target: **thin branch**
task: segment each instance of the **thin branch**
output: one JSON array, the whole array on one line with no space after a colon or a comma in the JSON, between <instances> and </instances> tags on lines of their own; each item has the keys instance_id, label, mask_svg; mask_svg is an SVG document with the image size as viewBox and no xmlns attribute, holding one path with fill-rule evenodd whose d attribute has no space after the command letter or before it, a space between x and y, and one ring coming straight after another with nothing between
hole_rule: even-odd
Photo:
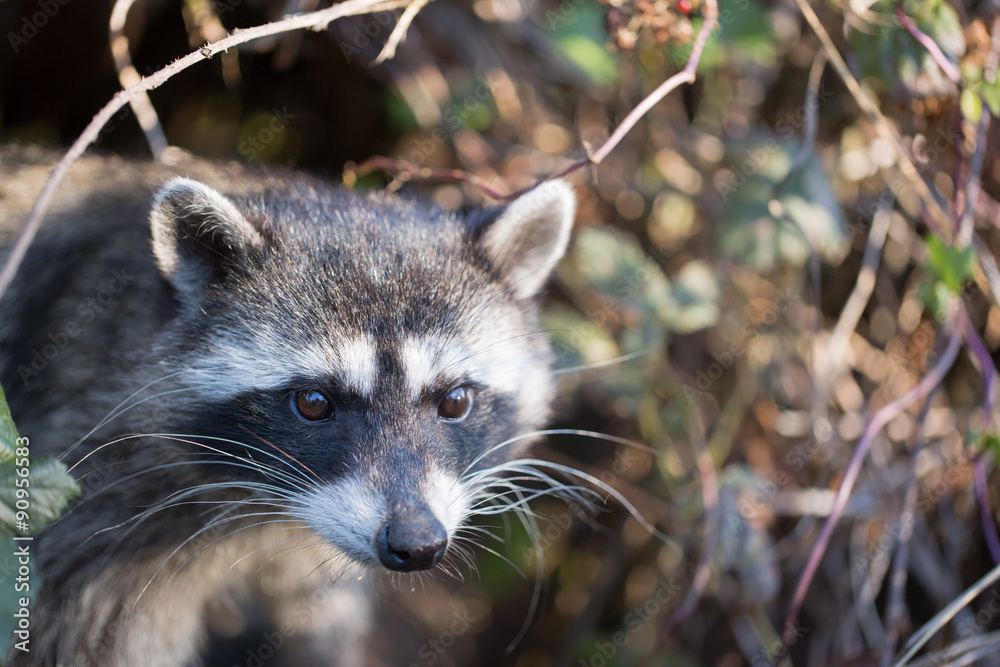
<instances>
[{"instance_id":1,"label":"thin branch","mask_svg":"<svg viewBox=\"0 0 1000 667\"><path fill-rule=\"evenodd\" d=\"M1000 578L1000 565L997 565L973 585L929 621L907 642L906 651L902 657L894 663L894 667L904 667L909 660L932 637L943 627L962 609Z\"/></svg>"},{"instance_id":2,"label":"thin branch","mask_svg":"<svg viewBox=\"0 0 1000 667\"><path fill-rule=\"evenodd\" d=\"M831 62L859 106L862 112L880 135L892 144L897 155L897 161L902 174L906 177L922 200L930 218L943 235L948 239L952 234L952 221L917 169L904 146L897 128L883 115L877 104L860 85L834 44L829 34L810 5L807 0L795 0L797 5L826 50Z\"/></svg>"},{"instance_id":3,"label":"thin branch","mask_svg":"<svg viewBox=\"0 0 1000 667\"><path fill-rule=\"evenodd\" d=\"M981 188L981 178L987 142L987 136L990 124L991 115L985 107L981 112L976 135L976 145L970 164L970 169L966 184L964 211L959 222L958 233L954 242L956 247L960 249L965 248L971 243L974 230L975 210Z\"/></svg>"},{"instance_id":4,"label":"thin branch","mask_svg":"<svg viewBox=\"0 0 1000 667\"><path fill-rule=\"evenodd\" d=\"M980 117L977 130L975 147L970 164L969 176L966 185L964 210L960 222L956 246L961 249L966 247L973 241L975 210L980 199L981 185L981 179L991 115L985 107L980 111ZM987 56L987 67L986 72L995 76L995 69L1000 56L1000 17L993 23L993 32L990 51Z\"/></svg>"},{"instance_id":5,"label":"thin branch","mask_svg":"<svg viewBox=\"0 0 1000 667\"><path fill-rule=\"evenodd\" d=\"M886 631L880 663L881 667L889 667L906 619L905 589L908 576L910 545L916 521L914 512L918 495L918 483L916 467L918 456L926 444L926 417L929 412L931 395L927 395L918 420L919 430L915 444L908 457L908 476L904 493L904 499L900 514L900 529L891 567L885 627Z\"/></svg>"},{"instance_id":6,"label":"thin branch","mask_svg":"<svg viewBox=\"0 0 1000 667\"><path fill-rule=\"evenodd\" d=\"M330 8L295 16L253 28L237 30L224 39L205 46L181 58L126 89L115 94L111 101L96 115L53 170L34 205L22 230L14 244L0 274L0 298L4 294L14 277L42 221L42 217L50 205L56 189L66 175L70 167L98 137L101 129L123 107L161 85L178 73L221 52L247 42L292 30L307 28L318 31L324 30L332 21L347 16L397 9L409 4L410 0L346 0Z\"/></svg>"},{"instance_id":7,"label":"thin branch","mask_svg":"<svg viewBox=\"0 0 1000 667\"><path fill-rule=\"evenodd\" d=\"M830 388L837 370L844 363L844 354L851 335L855 331L873 292L882 249L885 242L892 217L892 209L890 204L877 210L869 233L861 267L852 290L843 308L827 344L822 368L817 389L817 404L825 406L829 396Z\"/></svg>"},{"instance_id":8,"label":"thin branch","mask_svg":"<svg viewBox=\"0 0 1000 667\"><path fill-rule=\"evenodd\" d=\"M194 47L200 43L217 41L225 38L227 31L216 11L215 6L211 0L184 0L192 24L189 28L189 46ZM235 89L241 84L238 49L221 54L222 65L221 69L224 82L228 89Z\"/></svg>"},{"instance_id":9,"label":"thin branch","mask_svg":"<svg viewBox=\"0 0 1000 667\"><path fill-rule=\"evenodd\" d=\"M896 13L902 25L928 52L941 70L953 83L960 84L961 76L957 68L947 58L936 43L916 26L905 12L901 1L896 6Z\"/></svg>"},{"instance_id":10,"label":"thin branch","mask_svg":"<svg viewBox=\"0 0 1000 667\"><path fill-rule=\"evenodd\" d=\"M946 350L927 374L904 395L879 409L870 420L857 446L835 497L833 507L811 552L805 568L798 582L785 623L785 628L794 628L803 601L849 498L852 490L869 451L876 437L886 425L915 402L925 396L939 384L954 362L961 345L962 337L957 320L965 314L956 304L952 305L944 327L952 332Z\"/></svg>"},{"instance_id":11,"label":"thin branch","mask_svg":"<svg viewBox=\"0 0 1000 667\"><path fill-rule=\"evenodd\" d=\"M993 396L998 372L991 355L985 343L980 337L972 323L970 315L966 309L963 325L963 333L967 344L981 367L984 378L984 397L983 414L981 429L985 432L989 427L993 410Z\"/></svg>"},{"instance_id":12,"label":"thin branch","mask_svg":"<svg viewBox=\"0 0 1000 667\"><path fill-rule=\"evenodd\" d=\"M963 334L967 345L980 366L984 377L984 396L983 413L980 427L983 434L989 429L993 413L993 396L997 374L997 370L987 347L974 328L970 316L966 310L963 325ZM982 527L990 553L995 563L1000 563L1000 540L990 507L989 494L985 471L985 466L989 455L981 453L973 458L974 480Z\"/></svg>"},{"instance_id":13,"label":"thin branch","mask_svg":"<svg viewBox=\"0 0 1000 667\"><path fill-rule=\"evenodd\" d=\"M400 175L403 180L408 180L412 177L427 181L465 182L477 187L488 197L498 200L504 200L516 197L521 191L509 195L505 195L493 189L486 181L474 174L456 169L422 167L411 162L382 156L374 156L367 159L352 169L349 165L345 170L344 182L349 185L359 176L364 176L377 170ZM356 176L350 175L352 171Z\"/></svg>"},{"instance_id":14,"label":"thin branch","mask_svg":"<svg viewBox=\"0 0 1000 667\"><path fill-rule=\"evenodd\" d=\"M413 2L407 6L390 35L378 57L373 61L372 65L378 65L388 59L394 58L398 46L405 37L406 33L416 16L431 0L413 0Z\"/></svg>"},{"instance_id":15,"label":"thin branch","mask_svg":"<svg viewBox=\"0 0 1000 667\"><path fill-rule=\"evenodd\" d=\"M486 195L499 201L509 201L533 189L543 182L567 176L586 166L600 164L621 140L650 109L668 94L681 85L695 81L695 73L703 51L712 31L717 27L718 11L716 0L706 0L703 8L704 22L695 39L685 68L665 81L630 112L605 143L596 151L538 182L505 195L496 192L476 176L457 170L443 170L427 169L406 161L377 156L368 159L358 167L358 173L363 174L373 166L384 169L388 166L390 171L403 172L423 178L467 182L476 186Z\"/></svg>"},{"instance_id":16,"label":"thin branch","mask_svg":"<svg viewBox=\"0 0 1000 667\"><path fill-rule=\"evenodd\" d=\"M589 163L598 164L610 153L639 120L643 116L666 95L682 84L694 82L696 70L705 46L711 33L717 25L718 11L716 0L706 0L703 13L704 22L693 44L689 58L683 70L663 83L629 113L605 144L585 161L581 161L581 167Z\"/></svg>"},{"instance_id":17,"label":"thin branch","mask_svg":"<svg viewBox=\"0 0 1000 667\"><path fill-rule=\"evenodd\" d=\"M711 453L711 449L705 441L705 435L700 413L695 406L692 412L691 444L693 448L700 478L704 511L704 533L702 550L691 586L684 600L664 621L659 631L659 643L665 642L669 631L696 609L711 575L720 522L719 489L715 465Z\"/></svg>"},{"instance_id":18,"label":"thin branch","mask_svg":"<svg viewBox=\"0 0 1000 667\"><path fill-rule=\"evenodd\" d=\"M123 33L128 13L135 0L117 0L113 8L109 21L109 42L122 89L126 89L140 82L141 78L132 61L128 38ZM143 131L155 160L159 162L162 158L163 153L169 144L157 114L147 93L144 91L130 100L130 104Z\"/></svg>"},{"instance_id":19,"label":"thin branch","mask_svg":"<svg viewBox=\"0 0 1000 667\"><path fill-rule=\"evenodd\" d=\"M976 456L973 460L974 484L979 508L982 527L990 554L995 564L1000 564L1000 540L998 536L989 501L989 489L987 485L984 456Z\"/></svg>"},{"instance_id":20,"label":"thin branch","mask_svg":"<svg viewBox=\"0 0 1000 667\"><path fill-rule=\"evenodd\" d=\"M824 50L820 50L815 57L810 71L804 105L805 113L805 122L803 132L803 143L792 165L781 181L776 184L772 190L771 199L776 198L788 182L814 154L814 150L817 131L818 97L822 76L829 58Z\"/></svg>"}]
</instances>

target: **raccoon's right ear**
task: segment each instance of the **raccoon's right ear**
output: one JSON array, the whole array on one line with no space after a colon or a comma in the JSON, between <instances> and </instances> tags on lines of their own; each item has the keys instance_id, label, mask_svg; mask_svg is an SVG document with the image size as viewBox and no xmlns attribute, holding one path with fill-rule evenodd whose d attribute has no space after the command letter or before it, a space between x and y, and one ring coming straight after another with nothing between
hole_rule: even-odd
<instances>
[{"instance_id":1,"label":"raccoon's right ear","mask_svg":"<svg viewBox=\"0 0 1000 667\"><path fill-rule=\"evenodd\" d=\"M150 218L153 250L159 269L182 297L198 298L207 285L220 279L229 268L240 263L250 250L261 245L263 238L231 201L211 187L190 179L177 177L169 181L155 196Z\"/></svg>"}]
</instances>

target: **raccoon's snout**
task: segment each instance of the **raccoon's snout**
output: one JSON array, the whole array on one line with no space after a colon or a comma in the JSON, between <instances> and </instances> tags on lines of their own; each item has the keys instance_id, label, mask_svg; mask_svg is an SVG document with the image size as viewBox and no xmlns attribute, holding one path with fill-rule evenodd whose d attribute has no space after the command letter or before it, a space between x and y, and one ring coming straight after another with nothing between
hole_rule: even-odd
<instances>
[{"instance_id":1,"label":"raccoon's snout","mask_svg":"<svg viewBox=\"0 0 1000 667\"><path fill-rule=\"evenodd\" d=\"M377 549L380 562L387 568L394 571L407 572L430 569L440 561L446 551L448 543L447 531L440 521L429 512L417 511L394 516L380 528L377 539Z\"/></svg>"}]
</instances>

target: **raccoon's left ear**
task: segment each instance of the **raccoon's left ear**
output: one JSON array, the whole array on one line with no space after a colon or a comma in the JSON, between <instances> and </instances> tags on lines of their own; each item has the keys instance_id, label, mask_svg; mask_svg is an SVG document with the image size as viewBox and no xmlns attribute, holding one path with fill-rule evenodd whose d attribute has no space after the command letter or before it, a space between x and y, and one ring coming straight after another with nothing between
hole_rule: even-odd
<instances>
[{"instance_id":1,"label":"raccoon's left ear","mask_svg":"<svg viewBox=\"0 0 1000 667\"><path fill-rule=\"evenodd\" d=\"M544 183L513 201L481 235L479 242L495 267L499 270L517 298L521 299L530 298L540 291L558 261L565 252L574 220L576 200L572 187L566 181L555 180Z\"/></svg>"},{"instance_id":2,"label":"raccoon's left ear","mask_svg":"<svg viewBox=\"0 0 1000 667\"><path fill-rule=\"evenodd\" d=\"M150 216L154 255L161 271L182 297L197 300L207 285L220 279L226 271L239 264L250 250L263 244L263 237L246 219L233 202L211 187L187 178L173 178L156 194Z\"/></svg>"}]
</instances>

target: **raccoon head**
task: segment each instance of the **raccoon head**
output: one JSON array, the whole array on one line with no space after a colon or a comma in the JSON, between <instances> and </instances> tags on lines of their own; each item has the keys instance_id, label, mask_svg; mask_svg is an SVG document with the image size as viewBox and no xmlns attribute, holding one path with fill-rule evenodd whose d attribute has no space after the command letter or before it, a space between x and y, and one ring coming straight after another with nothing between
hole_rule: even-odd
<instances>
[{"instance_id":1,"label":"raccoon head","mask_svg":"<svg viewBox=\"0 0 1000 667\"><path fill-rule=\"evenodd\" d=\"M356 562L401 571L425 570L438 564L477 498L469 475L513 456L547 418L553 391L551 348L539 325L537 296L567 245L576 206L571 186L562 181L547 182L489 215L460 216L404 199L349 193L318 186L282 186L247 198L229 197L192 180L174 179L157 194L151 215L153 248L157 263L180 307L155 346L158 371L184 378L186 389L172 395L173 427L221 453L217 472L276 504Z\"/></svg>"}]
</instances>

